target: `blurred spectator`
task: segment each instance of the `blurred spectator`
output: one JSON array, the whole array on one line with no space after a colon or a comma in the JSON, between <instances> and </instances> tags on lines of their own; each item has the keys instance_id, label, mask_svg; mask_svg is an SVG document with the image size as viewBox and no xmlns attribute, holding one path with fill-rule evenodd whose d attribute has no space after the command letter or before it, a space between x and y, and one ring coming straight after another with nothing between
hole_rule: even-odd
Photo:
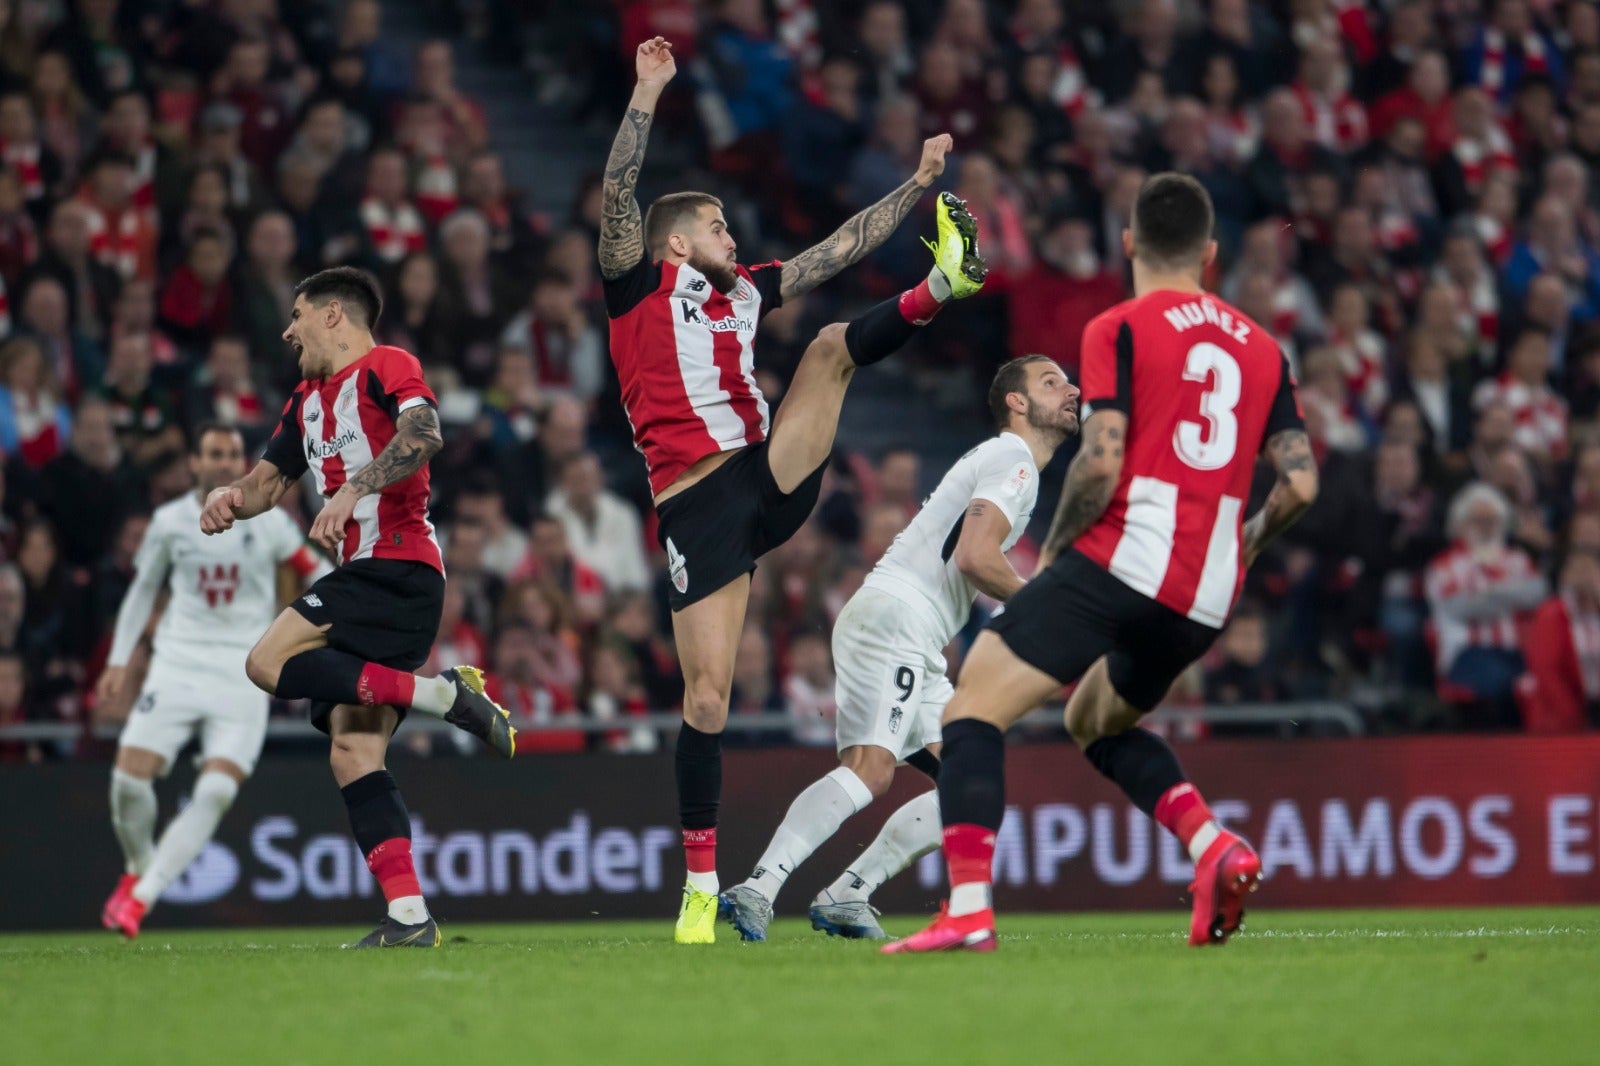
<instances>
[{"instance_id":1,"label":"blurred spectator","mask_svg":"<svg viewBox=\"0 0 1600 1066\"><path fill-rule=\"evenodd\" d=\"M499 630L495 640L492 672L488 679L488 692L491 698L508 710L514 724L535 723L547 725L565 719L577 719L581 714L570 692L551 686L540 674L540 658L535 633L525 624L512 621ZM516 747L519 752L582 752L588 744L585 732L575 729L555 731L522 731L517 738Z\"/></svg>"},{"instance_id":2,"label":"blurred spectator","mask_svg":"<svg viewBox=\"0 0 1600 1066\"><path fill-rule=\"evenodd\" d=\"M343 104L331 96L311 100L303 110L297 130L287 148L287 152L315 161L323 173L324 194L338 201L348 202L360 198L366 177L367 165L361 153L352 145L349 125Z\"/></svg>"},{"instance_id":3,"label":"blurred spectator","mask_svg":"<svg viewBox=\"0 0 1600 1066\"><path fill-rule=\"evenodd\" d=\"M771 643L762 629L754 625L747 625L740 637L735 663L730 701L730 721L744 715L779 714L785 710L782 695L774 682ZM725 731L723 743L728 747L751 747L785 743L788 739L786 731L769 729L746 729L734 727Z\"/></svg>"},{"instance_id":4,"label":"blurred spectator","mask_svg":"<svg viewBox=\"0 0 1600 1066\"><path fill-rule=\"evenodd\" d=\"M249 350L243 338L236 335L222 335L213 340L205 361L193 376L186 401L185 420L191 429L209 421L239 428L252 450L270 435L277 422L277 408L263 398L252 375Z\"/></svg>"},{"instance_id":5,"label":"blurred spectator","mask_svg":"<svg viewBox=\"0 0 1600 1066\"><path fill-rule=\"evenodd\" d=\"M151 214L133 201L135 174L131 158L106 150L85 164L86 179L78 193L79 200L88 208L91 252L98 261L114 270L124 279L135 278L152 279L157 276L157 255L159 236Z\"/></svg>"},{"instance_id":6,"label":"blurred spectator","mask_svg":"<svg viewBox=\"0 0 1600 1066\"><path fill-rule=\"evenodd\" d=\"M268 42L261 37L239 37L228 50L226 59L221 67L211 78L208 89L212 99L229 103L241 113L240 146L243 155L259 169L265 169L275 161L287 143L292 127L289 121L290 109L282 87L269 80L271 54Z\"/></svg>"},{"instance_id":7,"label":"blurred spectator","mask_svg":"<svg viewBox=\"0 0 1600 1066\"><path fill-rule=\"evenodd\" d=\"M1491 0L1489 22L1478 29L1463 54L1463 71L1467 81L1482 88L1501 103L1507 103L1524 78L1533 75L1547 76L1560 85L1564 80L1564 65L1560 53L1534 23L1527 0Z\"/></svg>"},{"instance_id":8,"label":"blurred spectator","mask_svg":"<svg viewBox=\"0 0 1600 1066\"><path fill-rule=\"evenodd\" d=\"M500 351L514 348L532 353L538 388L549 393L566 393L588 404L600 393L606 372L601 333L580 300L576 285L569 276L548 268L534 276L527 308L513 317L500 338Z\"/></svg>"},{"instance_id":9,"label":"blurred spectator","mask_svg":"<svg viewBox=\"0 0 1600 1066\"><path fill-rule=\"evenodd\" d=\"M74 329L69 317L70 306L65 288L52 277L41 275L31 281L20 296L18 324L40 342L54 375L69 398L75 398L97 381L102 371L104 358L102 351L95 343Z\"/></svg>"},{"instance_id":10,"label":"blurred spectator","mask_svg":"<svg viewBox=\"0 0 1600 1066\"><path fill-rule=\"evenodd\" d=\"M256 209L265 204L268 198L261 170L243 154L241 139L242 113L230 103L218 102L208 106L201 112L198 122L198 135L191 159L192 165L218 167L225 174L230 208L243 213ZM171 210L171 194L164 198L164 210Z\"/></svg>"},{"instance_id":11,"label":"blurred spectator","mask_svg":"<svg viewBox=\"0 0 1600 1066\"><path fill-rule=\"evenodd\" d=\"M1301 106L1310 139L1325 148L1342 153L1350 153L1364 146L1368 138L1367 117L1363 107L1350 93L1350 73L1341 42L1336 38L1321 37L1309 43L1301 51L1298 77L1291 88Z\"/></svg>"},{"instance_id":12,"label":"blurred spectator","mask_svg":"<svg viewBox=\"0 0 1600 1066\"><path fill-rule=\"evenodd\" d=\"M1479 385L1473 395L1473 406L1480 411L1491 406L1509 409L1516 426L1514 442L1542 462L1548 463L1565 457L1567 449L1567 404L1549 387L1551 349L1548 335L1534 327L1523 331L1510 348L1504 373Z\"/></svg>"},{"instance_id":13,"label":"blurred spectator","mask_svg":"<svg viewBox=\"0 0 1600 1066\"><path fill-rule=\"evenodd\" d=\"M905 7L896 0L871 0L862 7L855 38L859 43L867 74L863 88L870 99L879 100L894 96L905 87L916 69L914 56L907 40ZM1023 7L1038 6L1024 1Z\"/></svg>"},{"instance_id":14,"label":"blurred spectator","mask_svg":"<svg viewBox=\"0 0 1600 1066\"><path fill-rule=\"evenodd\" d=\"M799 101L782 126L784 161L796 187L800 208L807 216L812 231L831 225L846 207L843 179L866 138L866 119L859 90L860 70L851 59L836 56L823 64L818 74L818 90Z\"/></svg>"},{"instance_id":15,"label":"blurred spectator","mask_svg":"<svg viewBox=\"0 0 1600 1066\"><path fill-rule=\"evenodd\" d=\"M460 204L481 214L490 227L490 249L492 257L504 269L522 271L530 269L537 254L539 240L518 197L506 185L503 160L498 154L486 150L473 153L462 168Z\"/></svg>"},{"instance_id":16,"label":"blurred spectator","mask_svg":"<svg viewBox=\"0 0 1600 1066\"><path fill-rule=\"evenodd\" d=\"M0 97L0 164L19 181L23 202L42 225L43 211L53 195L59 192L64 172L62 161L40 138L33 103L25 93L9 92Z\"/></svg>"},{"instance_id":17,"label":"blurred spectator","mask_svg":"<svg viewBox=\"0 0 1600 1066\"><path fill-rule=\"evenodd\" d=\"M1416 406L1426 421L1435 449L1441 452L1459 451L1467 447L1471 437L1472 413L1468 379L1452 373L1443 353L1427 334L1412 333L1407 343L1401 394Z\"/></svg>"},{"instance_id":18,"label":"blurred spectator","mask_svg":"<svg viewBox=\"0 0 1600 1066\"><path fill-rule=\"evenodd\" d=\"M1514 724L1515 709L1511 701L1513 684L1524 668L1518 633L1518 616L1536 606L1546 595L1546 586L1526 553L1507 544L1512 518L1511 506L1495 488L1476 482L1460 492L1451 503L1445 529L1452 545L1429 564L1426 574L1426 594L1434 620L1438 677L1465 690L1484 707L1469 724L1506 727Z\"/></svg>"},{"instance_id":19,"label":"blurred spectator","mask_svg":"<svg viewBox=\"0 0 1600 1066\"><path fill-rule=\"evenodd\" d=\"M481 213L463 208L444 221L439 234L444 253L444 283L441 295L442 306L454 324L453 361L468 386L481 387L487 383L492 369L498 339L517 297L513 294L511 279L494 270L490 260L490 230Z\"/></svg>"},{"instance_id":20,"label":"blurred spectator","mask_svg":"<svg viewBox=\"0 0 1600 1066\"><path fill-rule=\"evenodd\" d=\"M925 49L920 58L915 90L919 109L919 128L923 139L947 132L952 136L957 153L964 153L980 146L989 133L990 104L983 85L963 74L961 54L950 44L936 41Z\"/></svg>"},{"instance_id":21,"label":"blurred spectator","mask_svg":"<svg viewBox=\"0 0 1600 1066\"><path fill-rule=\"evenodd\" d=\"M441 107L446 133L446 147L449 155L458 161L470 153L483 149L488 142L488 130L483 108L458 90L455 84L454 54L450 43L443 40L432 40L421 45L416 52L413 91Z\"/></svg>"},{"instance_id":22,"label":"blurred spectator","mask_svg":"<svg viewBox=\"0 0 1600 1066\"><path fill-rule=\"evenodd\" d=\"M551 494L546 506L547 511L561 522L574 557L598 574L608 592L644 590L650 588L651 578L645 556L642 530L637 512L620 497L605 489L603 472L599 458L592 453L582 453L568 459L561 469L558 488Z\"/></svg>"},{"instance_id":23,"label":"blurred spectator","mask_svg":"<svg viewBox=\"0 0 1600 1066\"><path fill-rule=\"evenodd\" d=\"M290 217L282 211L270 210L257 216L249 225L236 289L237 299L229 302L237 309L236 320L249 347L250 355L269 367L274 365L286 350L281 334L289 319L294 300L293 291L300 278L296 260L298 250L294 226Z\"/></svg>"},{"instance_id":24,"label":"blurred spectator","mask_svg":"<svg viewBox=\"0 0 1600 1066\"><path fill-rule=\"evenodd\" d=\"M833 746L835 739L835 719L837 711L835 696L835 679L829 640L819 633L800 633L789 646L789 672L783 687L794 742L809 746Z\"/></svg>"},{"instance_id":25,"label":"blurred spectator","mask_svg":"<svg viewBox=\"0 0 1600 1066\"><path fill-rule=\"evenodd\" d=\"M196 232L187 249L184 262L171 273L160 299L160 321L163 327L180 345L192 351L202 351L217 337L231 328L232 293L227 279L233 256L233 243L229 230L203 229Z\"/></svg>"},{"instance_id":26,"label":"blurred spectator","mask_svg":"<svg viewBox=\"0 0 1600 1066\"><path fill-rule=\"evenodd\" d=\"M583 710L594 720L601 722L621 720L647 713L648 705L639 681L637 665L626 648L611 642L601 642L594 647L588 668L589 684ZM628 729L611 732L604 736L604 749L611 752L643 754L657 751L660 746L659 734L646 726L639 725Z\"/></svg>"},{"instance_id":27,"label":"blurred spectator","mask_svg":"<svg viewBox=\"0 0 1600 1066\"><path fill-rule=\"evenodd\" d=\"M27 716L25 706L27 681L25 664L22 656L10 651L0 651L0 727L24 724ZM0 763L37 763L44 760L43 748L37 742L8 741L0 743Z\"/></svg>"},{"instance_id":28,"label":"blurred spectator","mask_svg":"<svg viewBox=\"0 0 1600 1066\"><path fill-rule=\"evenodd\" d=\"M1592 551L1569 551L1560 570L1557 592L1536 610L1521 644L1528 671L1517 682L1516 694L1525 730L1534 734L1577 733L1600 727L1600 560Z\"/></svg>"},{"instance_id":29,"label":"blurred spectator","mask_svg":"<svg viewBox=\"0 0 1600 1066\"><path fill-rule=\"evenodd\" d=\"M536 674L544 684L567 693L575 693L582 679L582 664L578 651L580 641L570 618L571 608L560 591L546 581L522 580L513 583L507 588L497 621L500 628L510 625L525 626L532 638L532 647L528 653L534 660Z\"/></svg>"},{"instance_id":30,"label":"blurred spectator","mask_svg":"<svg viewBox=\"0 0 1600 1066\"><path fill-rule=\"evenodd\" d=\"M71 411L37 342L26 336L17 336L0 346L0 453L18 459L29 467L39 469L64 451L71 432Z\"/></svg>"},{"instance_id":31,"label":"blurred spectator","mask_svg":"<svg viewBox=\"0 0 1600 1066\"><path fill-rule=\"evenodd\" d=\"M373 91L383 97L396 98L408 88L409 80L407 60L382 40L381 8L377 0L350 0L344 7L336 38L338 49L359 52L365 61L368 81Z\"/></svg>"},{"instance_id":32,"label":"blurred spectator","mask_svg":"<svg viewBox=\"0 0 1600 1066\"><path fill-rule=\"evenodd\" d=\"M1125 99L1132 91L1140 75L1148 72L1167 77L1173 73L1178 54L1179 9L1175 0L1141 0L1126 27L1126 32L1111 49L1103 66L1102 86L1107 102L1115 103Z\"/></svg>"},{"instance_id":33,"label":"blurred spectator","mask_svg":"<svg viewBox=\"0 0 1600 1066\"><path fill-rule=\"evenodd\" d=\"M157 325L157 294L154 282L135 278L124 283L112 309L110 327L107 338L107 347L122 336L131 334L145 337L149 343L153 364L158 367L169 368L188 361L193 353L180 351L174 340Z\"/></svg>"},{"instance_id":34,"label":"blurred spectator","mask_svg":"<svg viewBox=\"0 0 1600 1066\"><path fill-rule=\"evenodd\" d=\"M58 158L65 173L75 173L93 138L93 111L88 99L76 81L70 63L59 51L45 51L34 60L31 89L35 112L39 120L39 133L44 146Z\"/></svg>"},{"instance_id":35,"label":"blurred spectator","mask_svg":"<svg viewBox=\"0 0 1600 1066\"><path fill-rule=\"evenodd\" d=\"M654 601L649 592L622 593L615 599L608 622L612 638L626 643L633 662L638 670L650 710L665 711L677 708L681 702L683 693L683 680L673 648L661 634Z\"/></svg>"},{"instance_id":36,"label":"blurred spectator","mask_svg":"<svg viewBox=\"0 0 1600 1066\"><path fill-rule=\"evenodd\" d=\"M578 560L571 551L563 523L551 514L536 515L530 526L527 555L512 576L514 580L532 579L548 582L561 591L574 606L577 625L586 630L598 623L604 615L605 585L598 573Z\"/></svg>"},{"instance_id":37,"label":"blurred spectator","mask_svg":"<svg viewBox=\"0 0 1600 1066\"><path fill-rule=\"evenodd\" d=\"M144 476L118 446L109 404L93 396L82 399L75 410L68 451L47 463L43 470L43 509L60 531L62 552L71 565L90 566L107 550L117 521L124 515L143 506Z\"/></svg>"},{"instance_id":38,"label":"blurred spectator","mask_svg":"<svg viewBox=\"0 0 1600 1066\"><path fill-rule=\"evenodd\" d=\"M454 501L455 526L474 525L482 529L485 536L481 557L483 567L503 580L509 578L524 562L529 546L529 537L510 522L506 512L502 491L492 477L480 474L466 481Z\"/></svg>"},{"instance_id":39,"label":"blurred spectator","mask_svg":"<svg viewBox=\"0 0 1600 1066\"><path fill-rule=\"evenodd\" d=\"M1091 225L1081 218L1063 214L1040 238L1038 255L1030 269L1015 281L1010 294L1011 355L1044 354L1053 358L1076 377L1082 330L1090 320L1120 300L1125 293L1121 277L1104 265L1095 247Z\"/></svg>"},{"instance_id":40,"label":"blurred spectator","mask_svg":"<svg viewBox=\"0 0 1600 1066\"><path fill-rule=\"evenodd\" d=\"M1263 108L1261 147L1246 169L1245 177L1253 195L1255 215L1291 216L1297 212L1304 194L1301 184L1313 170L1339 171L1339 160L1311 138L1301 101L1289 89L1277 89L1267 95Z\"/></svg>"},{"instance_id":41,"label":"blurred spectator","mask_svg":"<svg viewBox=\"0 0 1600 1066\"><path fill-rule=\"evenodd\" d=\"M408 255L398 266L395 281L388 294L388 302L379 324L379 333L383 341L409 350L426 365L441 360L453 347L452 323L442 305L440 267L434 256L426 251Z\"/></svg>"},{"instance_id":42,"label":"blurred spectator","mask_svg":"<svg viewBox=\"0 0 1600 1066\"><path fill-rule=\"evenodd\" d=\"M1259 611L1247 605L1235 610L1220 640L1221 661L1205 672L1204 689L1207 702L1222 705L1271 702L1285 699L1286 690L1268 659L1269 647L1265 621Z\"/></svg>"},{"instance_id":43,"label":"blurred spectator","mask_svg":"<svg viewBox=\"0 0 1600 1066\"><path fill-rule=\"evenodd\" d=\"M109 405L112 422L119 446L137 466L147 468L163 452L184 450L185 440L171 391L155 382L148 338L137 334L127 334L115 340L108 360L104 382L98 393Z\"/></svg>"}]
</instances>

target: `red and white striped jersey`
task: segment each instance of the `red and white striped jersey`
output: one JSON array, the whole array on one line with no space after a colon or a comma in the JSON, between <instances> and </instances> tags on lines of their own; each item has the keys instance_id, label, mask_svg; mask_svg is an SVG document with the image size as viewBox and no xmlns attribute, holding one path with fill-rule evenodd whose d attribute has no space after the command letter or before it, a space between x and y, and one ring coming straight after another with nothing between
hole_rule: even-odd
<instances>
[{"instance_id":1,"label":"red and white striped jersey","mask_svg":"<svg viewBox=\"0 0 1600 1066\"><path fill-rule=\"evenodd\" d=\"M437 405L435 396L424 380L418 359L398 347L377 346L338 373L324 379L302 381L287 402L280 423L262 457L290 476L299 477L309 469L323 498L328 498L369 464L394 438L397 418L404 411L421 404ZM428 514L430 475L426 465L412 475L356 502L342 545L342 562L373 558L423 562L443 572L442 556Z\"/></svg>"},{"instance_id":2,"label":"red and white striped jersey","mask_svg":"<svg viewBox=\"0 0 1600 1066\"><path fill-rule=\"evenodd\" d=\"M706 276L688 264L640 261L631 271L603 283L610 326L610 348L636 447L646 459L653 493L660 493L684 471L706 456L764 441L769 429L768 406L754 378L753 343L760 317L781 304L779 263L769 263L750 269L738 265L738 284L729 295L717 291Z\"/></svg>"},{"instance_id":3,"label":"red and white striped jersey","mask_svg":"<svg viewBox=\"0 0 1600 1066\"><path fill-rule=\"evenodd\" d=\"M1531 386L1520 381L1506 371L1495 378L1482 381L1473 392L1472 405L1477 412L1491 406L1508 408L1512 413L1515 424L1512 440L1520 447L1537 455L1548 455L1559 460L1566 456L1568 444L1568 410L1566 402L1546 384Z\"/></svg>"},{"instance_id":4,"label":"red and white striped jersey","mask_svg":"<svg viewBox=\"0 0 1600 1066\"><path fill-rule=\"evenodd\" d=\"M1436 665L1441 675L1446 674L1457 656L1468 647L1490 648L1519 651L1519 617L1534 608L1544 596L1543 580L1528 553L1509 545L1489 560L1479 559L1465 543L1459 541L1431 560L1425 571L1424 584L1436 637Z\"/></svg>"},{"instance_id":5,"label":"red and white striped jersey","mask_svg":"<svg viewBox=\"0 0 1600 1066\"><path fill-rule=\"evenodd\" d=\"M1288 364L1269 332L1218 298L1197 293L1162 290L1122 303L1092 320L1084 331L1081 370L1085 420L1097 409L1120 410L1129 418L1120 480L1105 513L1074 546L1133 589L1198 622L1217 628L1224 626L1244 580L1241 527L1257 456L1273 433L1305 426Z\"/></svg>"}]
</instances>

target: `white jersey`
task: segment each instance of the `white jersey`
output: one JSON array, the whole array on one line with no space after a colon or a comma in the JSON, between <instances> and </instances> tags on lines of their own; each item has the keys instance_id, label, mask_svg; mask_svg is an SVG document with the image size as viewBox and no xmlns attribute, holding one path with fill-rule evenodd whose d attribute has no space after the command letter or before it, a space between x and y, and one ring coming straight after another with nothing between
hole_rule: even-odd
<instances>
[{"instance_id":1,"label":"white jersey","mask_svg":"<svg viewBox=\"0 0 1600 1066\"><path fill-rule=\"evenodd\" d=\"M998 507L1010 522L1010 530L1002 544L1002 551L1009 551L1022 535L1037 503L1039 474L1030 449L1021 437L1007 431L967 452L946 474L915 517L864 581L864 587L880 589L912 604L928 603L942 636L941 648L967 623L977 591L957 567L953 557L967 509L974 499L982 499Z\"/></svg>"},{"instance_id":2,"label":"white jersey","mask_svg":"<svg viewBox=\"0 0 1600 1066\"><path fill-rule=\"evenodd\" d=\"M206 536L200 529L201 500L192 491L156 509L135 559L136 575L119 612L108 665L125 666L147 622L157 594L164 583L170 597L154 637L153 673L159 670L242 676L244 656L277 615L277 567L294 559L301 572L312 573L317 561L304 548L304 534L286 513L275 508L219 534Z\"/></svg>"}]
</instances>

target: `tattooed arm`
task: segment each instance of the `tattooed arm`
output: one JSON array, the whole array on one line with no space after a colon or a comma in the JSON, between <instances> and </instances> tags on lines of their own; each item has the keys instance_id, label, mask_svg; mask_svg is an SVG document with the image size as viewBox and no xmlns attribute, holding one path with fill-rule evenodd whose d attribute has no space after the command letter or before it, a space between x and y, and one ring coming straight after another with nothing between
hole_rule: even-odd
<instances>
[{"instance_id":1,"label":"tattooed arm","mask_svg":"<svg viewBox=\"0 0 1600 1066\"><path fill-rule=\"evenodd\" d=\"M288 490L298 479L299 475L285 472L270 460L263 458L241 479L229 485L212 490L204 503L200 523L202 531L209 535L222 532L232 527L235 521L249 519L273 509Z\"/></svg>"},{"instance_id":2,"label":"tattooed arm","mask_svg":"<svg viewBox=\"0 0 1600 1066\"><path fill-rule=\"evenodd\" d=\"M658 37L640 44L636 56L637 84L607 160L603 178L601 219L598 253L601 275L607 279L621 277L644 257L643 224L635 194L656 102L675 72L670 43Z\"/></svg>"},{"instance_id":3,"label":"tattooed arm","mask_svg":"<svg viewBox=\"0 0 1600 1066\"><path fill-rule=\"evenodd\" d=\"M425 403L409 408L398 416L395 435L380 453L331 497L316 518L309 533L309 540L332 552L343 538L358 501L406 478L420 470L444 445L437 410Z\"/></svg>"},{"instance_id":4,"label":"tattooed arm","mask_svg":"<svg viewBox=\"0 0 1600 1066\"><path fill-rule=\"evenodd\" d=\"M1247 567L1255 561L1264 547L1292 525L1315 501L1319 488L1318 474L1307 435L1302 429L1292 429L1277 433L1269 439L1265 450L1277 473L1277 480L1260 510L1246 522L1243 528L1245 562Z\"/></svg>"},{"instance_id":5,"label":"tattooed arm","mask_svg":"<svg viewBox=\"0 0 1600 1066\"><path fill-rule=\"evenodd\" d=\"M960 572L980 591L1002 602L1008 600L1024 583L1004 554L1002 546L1011 529L1011 523L1006 514L996 505L987 499L972 499L963 517L960 532L951 557Z\"/></svg>"},{"instance_id":6,"label":"tattooed arm","mask_svg":"<svg viewBox=\"0 0 1600 1066\"><path fill-rule=\"evenodd\" d=\"M921 196L944 170L945 156L953 144L948 134L932 138L924 143L920 165L915 175L879 201L853 216L827 238L784 263L781 276L781 293L784 300L809 292L879 247L903 220Z\"/></svg>"},{"instance_id":7,"label":"tattooed arm","mask_svg":"<svg viewBox=\"0 0 1600 1066\"><path fill-rule=\"evenodd\" d=\"M1056 513L1040 554L1039 569L1047 567L1099 519L1109 504L1121 475L1128 417L1120 411L1106 409L1093 412L1084 427L1081 445L1069 468Z\"/></svg>"}]
</instances>

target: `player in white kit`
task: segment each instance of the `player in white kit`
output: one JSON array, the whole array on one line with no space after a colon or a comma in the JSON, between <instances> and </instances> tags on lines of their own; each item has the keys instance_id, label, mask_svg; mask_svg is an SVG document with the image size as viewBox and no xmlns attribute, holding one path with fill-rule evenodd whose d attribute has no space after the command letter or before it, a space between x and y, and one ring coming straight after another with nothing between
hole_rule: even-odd
<instances>
[{"instance_id":1,"label":"player in white kit","mask_svg":"<svg viewBox=\"0 0 1600 1066\"><path fill-rule=\"evenodd\" d=\"M1029 355L1001 366L987 397L1000 434L970 451L953 466L841 612L833 633L840 766L797 796L749 879L720 895L719 910L745 940L764 941L777 893L790 874L848 819L890 788L897 765L905 761L936 779L942 712L954 690L945 675L944 647L966 625L978 591L1004 602L1024 584L1005 556L1022 535L1037 501L1039 472L1062 442L1077 430L1079 391L1052 359ZM941 828L936 791L931 789L894 811L873 843L809 908L813 928L849 938L885 938L868 900L878 886L939 845Z\"/></svg>"},{"instance_id":2,"label":"player in white kit","mask_svg":"<svg viewBox=\"0 0 1600 1066\"><path fill-rule=\"evenodd\" d=\"M288 567L308 582L332 569L306 547L303 532L285 512L277 509L248 524L211 537L201 532L199 521L203 498L219 485L231 484L245 474L243 441L236 429L210 424L196 432L190 462L197 489L156 509L135 559L136 574L119 611L107 664L96 689L101 700L117 698L126 682L129 659L144 634L163 587L169 598L154 635L154 650L146 681L121 734L110 792L112 820L126 868L102 913L104 927L134 938L148 910L205 846L259 757L267 726L269 698L245 676L245 656L277 614L279 567ZM153 781L169 773L180 750L197 735L203 762L189 803L170 823L157 845L152 838L158 806Z\"/></svg>"}]
</instances>

